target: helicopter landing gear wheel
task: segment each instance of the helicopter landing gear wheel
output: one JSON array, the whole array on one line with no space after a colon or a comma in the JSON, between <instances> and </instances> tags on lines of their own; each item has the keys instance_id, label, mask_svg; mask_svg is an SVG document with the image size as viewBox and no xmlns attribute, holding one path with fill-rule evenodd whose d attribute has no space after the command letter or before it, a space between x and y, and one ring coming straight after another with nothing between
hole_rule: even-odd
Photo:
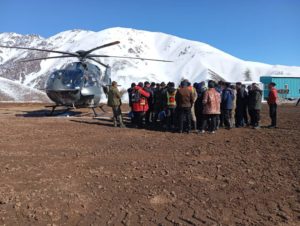
<instances>
[{"instance_id":1,"label":"helicopter landing gear wheel","mask_svg":"<svg viewBox=\"0 0 300 226\"><path fill-rule=\"evenodd\" d=\"M94 106L88 107L92 109L94 116L94 118L101 116L98 112L97 114L96 108L97 110L98 108L104 113L106 113L105 109L104 111L104 106L106 105L103 104L99 106Z\"/></svg>"}]
</instances>

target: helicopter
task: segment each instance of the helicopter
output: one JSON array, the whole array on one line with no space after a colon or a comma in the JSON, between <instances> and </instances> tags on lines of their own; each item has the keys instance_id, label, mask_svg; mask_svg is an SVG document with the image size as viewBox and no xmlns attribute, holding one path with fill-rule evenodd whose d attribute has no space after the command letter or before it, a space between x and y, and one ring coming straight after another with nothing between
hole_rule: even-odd
<instances>
[{"instance_id":1,"label":"helicopter","mask_svg":"<svg viewBox=\"0 0 300 226\"><path fill-rule=\"evenodd\" d=\"M6 48L55 53L60 55L29 59L18 61L23 63L27 62L54 59L73 58L77 58L77 61L65 65L62 69L53 71L48 78L45 85L45 90L47 95L55 104L52 108L50 115L53 115L55 111L58 107L65 107L64 113L71 109L82 108L92 108L95 118L97 115L95 109L99 107L103 111L103 105L100 104L101 96L107 93L111 84L111 67L94 58L112 58L129 59L153 61L164 62L170 62L172 61L145 58L121 56L117 56L93 54L94 51L116 45L120 44L120 41L115 41L94 48L86 51L84 50L80 50L73 52L62 51L24 47L12 46L4 46L0 45L0 48ZM99 67L95 63L99 64L105 68L105 72L104 75Z\"/></svg>"}]
</instances>

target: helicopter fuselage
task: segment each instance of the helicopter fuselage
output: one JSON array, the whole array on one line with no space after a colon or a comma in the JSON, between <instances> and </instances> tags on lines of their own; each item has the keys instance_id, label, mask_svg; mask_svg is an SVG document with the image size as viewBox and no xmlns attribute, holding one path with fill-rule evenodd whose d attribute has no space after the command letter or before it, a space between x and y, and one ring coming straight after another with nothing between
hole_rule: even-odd
<instances>
[{"instance_id":1,"label":"helicopter fuselage","mask_svg":"<svg viewBox=\"0 0 300 226\"><path fill-rule=\"evenodd\" d=\"M47 81L45 89L47 94L50 99L58 105L80 107L99 106L100 100L103 93L103 85L101 80L102 76L101 70L96 65L86 62L74 62L76 63L71 63L65 66L63 69L55 71L51 74Z\"/></svg>"}]
</instances>

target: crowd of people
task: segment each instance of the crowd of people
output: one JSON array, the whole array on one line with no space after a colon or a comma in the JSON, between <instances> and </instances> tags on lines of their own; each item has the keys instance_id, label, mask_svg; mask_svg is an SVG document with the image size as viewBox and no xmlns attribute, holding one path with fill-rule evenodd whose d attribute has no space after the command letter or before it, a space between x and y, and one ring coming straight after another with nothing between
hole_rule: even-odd
<instances>
[{"instance_id":1,"label":"crowd of people","mask_svg":"<svg viewBox=\"0 0 300 226\"><path fill-rule=\"evenodd\" d=\"M240 82L233 84L221 81L217 83L211 80L207 83L203 82L191 84L188 80L183 80L177 88L173 82L166 84L164 82L160 83L141 82L137 84L133 83L127 91L131 110L129 114L133 126L139 128L159 128L170 131L182 133L190 133L193 129L199 133L215 133L220 127L229 130L234 127L239 128L249 126L255 129L260 129L260 113L262 105L262 91L256 83L246 86ZM122 117L121 110L121 95L117 87L117 82L113 82L108 94L108 106L112 107L114 117L113 121L115 126L125 127ZM275 83L270 83L268 100L271 123L270 128L276 128L277 124L277 105L278 97Z\"/></svg>"}]
</instances>

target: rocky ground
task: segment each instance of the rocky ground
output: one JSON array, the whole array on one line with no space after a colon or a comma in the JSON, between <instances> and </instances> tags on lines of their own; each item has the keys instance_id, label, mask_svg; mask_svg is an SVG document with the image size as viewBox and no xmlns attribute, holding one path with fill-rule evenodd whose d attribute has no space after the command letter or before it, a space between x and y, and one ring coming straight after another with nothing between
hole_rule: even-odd
<instances>
[{"instance_id":1,"label":"rocky ground","mask_svg":"<svg viewBox=\"0 0 300 226\"><path fill-rule=\"evenodd\" d=\"M114 129L107 118L91 119L87 113L82 117L43 117L44 111L39 111L44 106L35 104L0 104L0 225L240 225L300 225L300 107L285 105L279 107L279 129L272 130L268 129L254 130L248 128L236 129L230 131L220 130L216 135L178 134L147 130L127 129ZM268 124L266 106L263 112L263 126Z\"/></svg>"}]
</instances>

